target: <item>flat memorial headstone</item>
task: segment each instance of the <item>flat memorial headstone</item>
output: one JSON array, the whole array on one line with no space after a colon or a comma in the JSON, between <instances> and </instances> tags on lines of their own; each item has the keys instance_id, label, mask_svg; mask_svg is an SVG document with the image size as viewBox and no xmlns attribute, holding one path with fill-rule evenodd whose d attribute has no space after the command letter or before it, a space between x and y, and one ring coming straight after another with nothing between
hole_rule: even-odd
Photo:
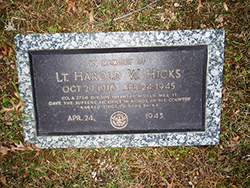
<instances>
[{"instance_id":1,"label":"flat memorial headstone","mask_svg":"<svg viewBox=\"0 0 250 188\"><path fill-rule=\"evenodd\" d=\"M26 106L25 112L31 117L23 122L25 141L33 143L40 148L69 148L92 147L122 147L155 146L188 145L211 145L219 143L220 128L222 76L224 44L224 30L181 30L175 31L116 32L106 33L75 33L15 35L16 46L19 87Z\"/></svg>"}]
</instances>

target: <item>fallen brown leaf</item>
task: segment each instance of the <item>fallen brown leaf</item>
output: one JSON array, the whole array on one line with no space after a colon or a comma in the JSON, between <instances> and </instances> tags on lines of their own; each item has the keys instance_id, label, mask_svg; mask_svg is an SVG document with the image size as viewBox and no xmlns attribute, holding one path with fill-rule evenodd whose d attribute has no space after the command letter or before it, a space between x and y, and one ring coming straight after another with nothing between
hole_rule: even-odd
<instances>
[{"instance_id":1,"label":"fallen brown leaf","mask_svg":"<svg viewBox=\"0 0 250 188\"><path fill-rule=\"evenodd\" d=\"M240 141L229 141L228 144L228 146L233 148L240 144Z\"/></svg>"},{"instance_id":2,"label":"fallen brown leaf","mask_svg":"<svg viewBox=\"0 0 250 188\"><path fill-rule=\"evenodd\" d=\"M27 172L25 172L24 175L23 179L26 179L29 173Z\"/></svg>"},{"instance_id":3,"label":"fallen brown leaf","mask_svg":"<svg viewBox=\"0 0 250 188\"><path fill-rule=\"evenodd\" d=\"M233 169L231 167L227 167L223 169L222 170L226 172L229 172Z\"/></svg>"},{"instance_id":4,"label":"fallen brown leaf","mask_svg":"<svg viewBox=\"0 0 250 188\"><path fill-rule=\"evenodd\" d=\"M89 23L91 23L95 21L93 15L93 10L91 10L89 14L88 12L89 18Z\"/></svg>"},{"instance_id":5,"label":"fallen brown leaf","mask_svg":"<svg viewBox=\"0 0 250 188\"><path fill-rule=\"evenodd\" d=\"M6 112L17 111L15 112L20 113L24 108L23 104L24 106L23 99L18 102L20 103L16 104L15 103L12 99L11 99L7 97L9 100L12 106L11 108L7 108L3 107L3 108L0 112L1 113L2 112Z\"/></svg>"},{"instance_id":6,"label":"fallen brown leaf","mask_svg":"<svg viewBox=\"0 0 250 188\"><path fill-rule=\"evenodd\" d=\"M35 150L36 152L33 158L37 157L39 155L39 151L40 151L35 145L34 143L30 144L32 143L27 142L28 146L24 145L21 141L19 144L15 143L14 144L15 146L12 145L10 150L11 152L20 151L31 151Z\"/></svg>"},{"instance_id":7,"label":"fallen brown leaf","mask_svg":"<svg viewBox=\"0 0 250 188\"><path fill-rule=\"evenodd\" d=\"M13 49L13 45L12 45L8 43L3 42L3 47L2 45L3 50L1 51L0 52L1 53L4 55L8 55L9 53L8 52ZM8 47L9 45L9 49Z\"/></svg>"},{"instance_id":8,"label":"fallen brown leaf","mask_svg":"<svg viewBox=\"0 0 250 188\"><path fill-rule=\"evenodd\" d=\"M8 44L4 43L3 49L0 53L4 54L2 55L7 55L7 45Z\"/></svg>"},{"instance_id":9,"label":"fallen brown leaf","mask_svg":"<svg viewBox=\"0 0 250 188\"><path fill-rule=\"evenodd\" d=\"M224 101L222 105L221 103L222 110L226 107L226 103Z\"/></svg>"},{"instance_id":10,"label":"fallen brown leaf","mask_svg":"<svg viewBox=\"0 0 250 188\"><path fill-rule=\"evenodd\" d=\"M2 146L0 146L0 150L2 157L7 154L10 149L6 147Z\"/></svg>"},{"instance_id":11,"label":"fallen brown leaf","mask_svg":"<svg viewBox=\"0 0 250 188\"><path fill-rule=\"evenodd\" d=\"M22 144L22 142L21 142L18 144L14 143L16 147L15 150L27 150L25 151L30 150L32 150L30 151L34 150L31 146L29 142L28 143L28 148L27 146Z\"/></svg>"},{"instance_id":12,"label":"fallen brown leaf","mask_svg":"<svg viewBox=\"0 0 250 188\"><path fill-rule=\"evenodd\" d=\"M233 138L232 137L233 141L235 141L235 142L239 140L239 136L237 136Z\"/></svg>"},{"instance_id":13,"label":"fallen brown leaf","mask_svg":"<svg viewBox=\"0 0 250 188\"><path fill-rule=\"evenodd\" d=\"M69 13L71 9L72 9L72 10L74 14L76 10L75 3L75 2L68 0L65 1L68 3L69 3L69 7L66 9L66 13Z\"/></svg>"},{"instance_id":14,"label":"fallen brown leaf","mask_svg":"<svg viewBox=\"0 0 250 188\"><path fill-rule=\"evenodd\" d=\"M222 156L217 159L220 161L222 161L226 158Z\"/></svg>"}]
</instances>

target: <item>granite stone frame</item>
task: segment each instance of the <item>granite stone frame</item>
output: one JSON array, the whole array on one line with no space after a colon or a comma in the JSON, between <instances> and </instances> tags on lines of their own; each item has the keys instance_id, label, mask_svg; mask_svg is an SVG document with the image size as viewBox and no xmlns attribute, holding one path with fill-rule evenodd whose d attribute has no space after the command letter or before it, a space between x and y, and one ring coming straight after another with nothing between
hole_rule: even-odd
<instances>
[{"instance_id":1,"label":"granite stone frame","mask_svg":"<svg viewBox=\"0 0 250 188\"><path fill-rule=\"evenodd\" d=\"M222 93L222 79L223 67L224 45L224 30L180 30L176 31L154 31L132 32L85 33L67 33L45 34L39 34L15 35L19 88L25 104L25 113L31 117L23 122L25 142L33 143L39 148L78 148L101 147L133 147L156 146L200 145L212 145L219 144L220 134L221 101ZM50 136L42 135L38 136L37 132L36 123L35 99L33 93L29 51L41 50L62 50L85 49L127 48L146 47L161 47L198 46L200 45L207 46L207 56L205 104L205 131L150 133L120 134L106 134L64 135Z\"/></svg>"}]
</instances>

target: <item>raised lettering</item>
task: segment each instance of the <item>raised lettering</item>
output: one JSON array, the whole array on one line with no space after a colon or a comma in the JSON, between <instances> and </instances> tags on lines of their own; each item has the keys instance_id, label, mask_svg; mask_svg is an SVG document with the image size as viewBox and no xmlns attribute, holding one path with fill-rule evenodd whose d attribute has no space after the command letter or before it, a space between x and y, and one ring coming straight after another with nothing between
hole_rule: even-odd
<instances>
[{"instance_id":1,"label":"raised lettering","mask_svg":"<svg viewBox=\"0 0 250 188\"><path fill-rule=\"evenodd\" d=\"M61 73L61 74L63 77L63 79L59 79L59 75L57 71L56 74L56 78L57 82L68 82L67 78L65 77L69 74L67 73Z\"/></svg>"},{"instance_id":2,"label":"raised lettering","mask_svg":"<svg viewBox=\"0 0 250 188\"><path fill-rule=\"evenodd\" d=\"M137 69L137 71L135 74L135 70L132 70L132 73L130 68L129 70L128 68L128 71L131 81L134 77L135 80L139 79L139 76L138 76L140 69Z\"/></svg>"},{"instance_id":3,"label":"raised lettering","mask_svg":"<svg viewBox=\"0 0 250 188\"><path fill-rule=\"evenodd\" d=\"M83 72L81 70L79 75L78 73L77 75L77 71L74 71L75 75L75 81L77 81L78 76L82 82L83 80Z\"/></svg>"},{"instance_id":4,"label":"raised lettering","mask_svg":"<svg viewBox=\"0 0 250 188\"><path fill-rule=\"evenodd\" d=\"M172 70L170 71L169 69L169 79L170 77L175 78L173 74L174 70Z\"/></svg>"},{"instance_id":5,"label":"raised lettering","mask_svg":"<svg viewBox=\"0 0 250 188\"><path fill-rule=\"evenodd\" d=\"M150 77L151 75L154 80L155 78L155 68L152 69L152 73L150 73L150 69L148 67L147 72L147 79L151 78Z\"/></svg>"},{"instance_id":6,"label":"raised lettering","mask_svg":"<svg viewBox=\"0 0 250 188\"><path fill-rule=\"evenodd\" d=\"M176 72L177 75L176 78L180 78L181 77L180 70L181 69L177 69Z\"/></svg>"}]
</instances>

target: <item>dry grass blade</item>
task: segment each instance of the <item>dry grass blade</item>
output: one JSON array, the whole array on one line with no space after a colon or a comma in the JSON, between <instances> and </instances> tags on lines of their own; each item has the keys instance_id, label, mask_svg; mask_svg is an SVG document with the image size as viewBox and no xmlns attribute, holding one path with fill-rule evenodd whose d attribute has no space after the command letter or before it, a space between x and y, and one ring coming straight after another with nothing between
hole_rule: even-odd
<instances>
[{"instance_id":1,"label":"dry grass blade","mask_svg":"<svg viewBox=\"0 0 250 188\"><path fill-rule=\"evenodd\" d=\"M2 184L6 187L10 187L7 185L6 177L1 177L0 179Z\"/></svg>"},{"instance_id":2,"label":"dry grass blade","mask_svg":"<svg viewBox=\"0 0 250 188\"><path fill-rule=\"evenodd\" d=\"M223 2L223 6L226 11L228 11L229 10L227 5L226 2Z\"/></svg>"},{"instance_id":3,"label":"dry grass blade","mask_svg":"<svg viewBox=\"0 0 250 188\"><path fill-rule=\"evenodd\" d=\"M138 12L146 8L159 1L160 0L156 0L146 6L139 9L135 11L129 13L120 17L114 19L114 21L124 18Z\"/></svg>"}]
</instances>

